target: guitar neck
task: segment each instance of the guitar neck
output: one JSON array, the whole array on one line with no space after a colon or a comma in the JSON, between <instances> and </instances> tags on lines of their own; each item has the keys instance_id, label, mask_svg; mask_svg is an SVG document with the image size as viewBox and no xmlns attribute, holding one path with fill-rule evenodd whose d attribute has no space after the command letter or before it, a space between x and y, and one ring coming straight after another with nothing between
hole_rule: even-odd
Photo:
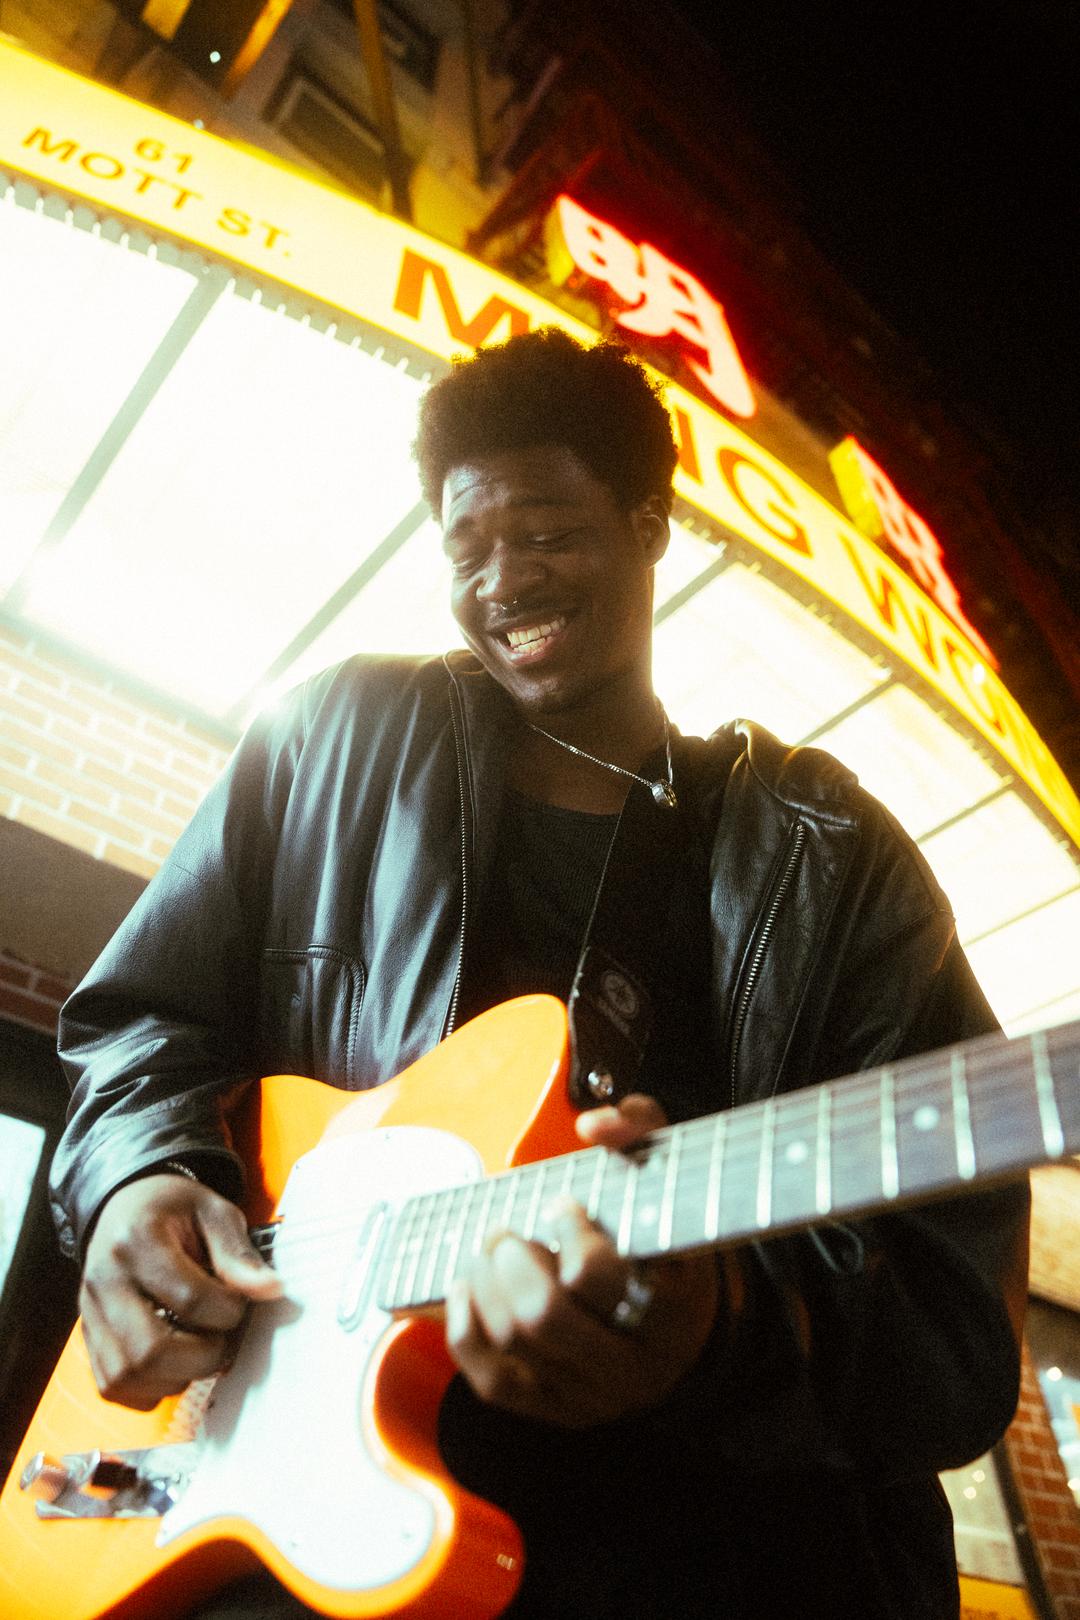
<instances>
[{"instance_id":1,"label":"guitar neck","mask_svg":"<svg viewBox=\"0 0 1080 1620\"><path fill-rule=\"evenodd\" d=\"M554 1199L570 1197L613 1238L620 1253L641 1259L730 1246L840 1218L862 1216L927 1200L1080 1152L1080 1022L1012 1040L995 1034L921 1058L911 1059L660 1130L627 1156L592 1148L521 1167L480 1182L414 1197L401 1212L379 1282L380 1305L396 1313L438 1304L495 1231L512 1231L529 1240L551 1241L547 1212Z\"/></svg>"}]
</instances>

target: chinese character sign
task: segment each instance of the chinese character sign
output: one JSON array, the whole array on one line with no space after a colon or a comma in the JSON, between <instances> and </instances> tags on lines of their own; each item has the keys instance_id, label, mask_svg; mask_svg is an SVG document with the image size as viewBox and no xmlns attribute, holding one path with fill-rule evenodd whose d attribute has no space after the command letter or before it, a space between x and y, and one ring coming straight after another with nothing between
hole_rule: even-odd
<instances>
[{"instance_id":1,"label":"chinese character sign","mask_svg":"<svg viewBox=\"0 0 1080 1620\"><path fill-rule=\"evenodd\" d=\"M846 438L829 456L845 506L858 527L871 538L884 539L906 564L913 577L955 623L995 670L999 664L988 646L965 615L956 586L945 569L943 549L930 527L903 499L889 478L853 437Z\"/></svg>"},{"instance_id":2,"label":"chinese character sign","mask_svg":"<svg viewBox=\"0 0 1080 1620\"><path fill-rule=\"evenodd\" d=\"M755 414L756 403L722 309L701 282L648 243L635 244L610 224L598 218L564 194L556 200L554 215L564 248L575 266L586 275L607 285L626 308L614 316L619 325L632 332L657 337L672 335L704 354L703 360L686 353L686 363L715 399L730 412L743 418Z\"/></svg>"}]
</instances>

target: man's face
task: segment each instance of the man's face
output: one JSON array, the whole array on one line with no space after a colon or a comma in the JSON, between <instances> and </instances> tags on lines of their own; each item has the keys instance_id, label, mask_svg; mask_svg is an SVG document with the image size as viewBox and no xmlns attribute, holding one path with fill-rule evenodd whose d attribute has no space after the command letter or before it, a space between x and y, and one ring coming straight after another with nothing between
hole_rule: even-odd
<instances>
[{"instance_id":1,"label":"man's face","mask_svg":"<svg viewBox=\"0 0 1080 1620\"><path fill-rule=\"evenodd\" d=\"M451 608L470 648L526 715L536 717L582 706L606 689L624 684L627 698L649 689L653 567L667 546L667 522L657 502L649 501L629 513L621 510L608 486L593 476L571 450L554 445L483 456L450 470L444 483L442 513L444 548L452 568Z\"/></svg>"}]
</instances>

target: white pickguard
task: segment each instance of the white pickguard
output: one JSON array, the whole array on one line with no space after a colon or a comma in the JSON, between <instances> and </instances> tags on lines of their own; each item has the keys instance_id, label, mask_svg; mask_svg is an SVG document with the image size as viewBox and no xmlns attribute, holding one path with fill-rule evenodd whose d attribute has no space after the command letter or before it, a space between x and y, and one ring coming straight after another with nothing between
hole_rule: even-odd
<instances>
[{"instance_id":1,"label":"white pickguard","mask_svg":"<svg viewBox=\"0 0 1080 1620\"><path fill-rule=\"evenodd\" d=\"M391 1318L364 1297L364 1284L377 1267L379 1246L364 1258L359 1241L373 1209L390 1206L381 1228L384 1243L399 1206L416 1193L477 1180L483 1170L471 1145L448 1133L411 1125L343 1136L314 1148L294 1165L279 1209L283 1223L275 1241L274 1262L286 1285L286 1299L253 1309L236 1362L218 1382L204 1424L201 1456L188 1490L162 1521L158 1543L166 1546L189 1529L223 1517L240 1517L263 1531L297 1569L328 1588L363 1590L390 1583L414 1566L430 1545L435 1517L430 1500L383 1472L366 1450L360 1420L362 1383L373 1351Z\"/></svg>"}]
</instances>

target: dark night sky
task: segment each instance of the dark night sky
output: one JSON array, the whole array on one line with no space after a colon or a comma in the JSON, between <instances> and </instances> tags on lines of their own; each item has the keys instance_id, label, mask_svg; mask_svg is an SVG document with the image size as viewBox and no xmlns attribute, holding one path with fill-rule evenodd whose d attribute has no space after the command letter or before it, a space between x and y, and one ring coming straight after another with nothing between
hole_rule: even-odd
<instances>
[{"instance_id":1,"label":"dark night sky","mask_svg":"<svg viewBox=\"0 0 1080 1620\"><path fill-rule=\"evenodd\" d=\"M937 6L891 0L820 0L798 7L757 0L676 0L681 10L710 40L737 82L755 132L805 202L803 225L821 250L899 333L917 346L945 384L947 404L967 399L1019 448L1021 474L1068 483L1080 517L1080 388L1076 379L1080 354L1080 259L1071 243L1080 190L1080 123L1075 114L1080 78L1080 8L1071 0L940 0Z\"/></svg>"}]
</instances>

